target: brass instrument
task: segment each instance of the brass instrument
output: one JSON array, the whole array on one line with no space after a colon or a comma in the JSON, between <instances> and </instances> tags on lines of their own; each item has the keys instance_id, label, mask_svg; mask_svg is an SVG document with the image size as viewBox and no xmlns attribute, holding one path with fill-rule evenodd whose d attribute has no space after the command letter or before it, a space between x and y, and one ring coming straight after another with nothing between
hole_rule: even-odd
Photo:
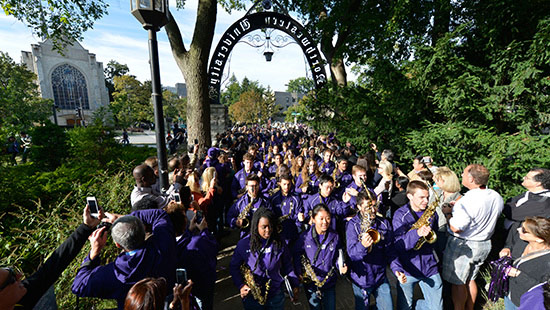
<instances>
[{"instance_id":1,"label":"brass instrument","mask_svg":"<svg viewBox=\"0 0 550 310\"><path fill-rule=\"evenodd\" d=\"M270 287L271 279L268 280L265 286L264 294L262 294L261 289L259 285L255 283L254 276L251 270L246 263L243 263L240 268L241 273L243 276L245 284L249 287L253 298L261 305L265 305Z\"/></svg>"},{"instance_id":2,"label":"brass instrument","mask_svg":"<svg viewBox=\"0 0 550 310\"><path fill-rule=\"evenodd\" d=\"M377 244L382 238L382 235L376 230L372 228L372 224L371 215L369 214L364 215L361 213L360 233L358 236L359 242L361 242L364 235L367 234L373 239L373 244ZM372 192L368 190L365 184L362 179L360 179L363 186L369 198L372 203L371 208L377 206L377 201ZM372 249L372 247L369 247L369 253ZM376 217L376 212L375 215Z\"/></svg>"},{"instance_id":3,"label":"brass instrument","mask_svg":"<svg viewBox=\"0 0 550 310\"><path fill-rule=\"evenodd\" d=\"M291 200L290 202L290 206L288 214L282 215L279 219L280 223L281 223L290 217L292 213L294 205L293 207L293 204ZM282 207L281 210L282 212Z\"/></svg>"},{"instance_id":4,"label":"brass instrument","mask_svg":"<svg viewBox=\"0 0 550 310\"><path fill-rule=\"evenodd\" d=\"M334 181L335 186L334 184L335 189L340 187L341 184L340 183L337 178L336 172L338 171L338 167L335 167L334 171L333 169L332 177Z\"/></svg>"},{"instance_id":5,"label":"brass instrument","mask_svg":"<svg viewBox=\"0 0 550 310\"><path fill-rule=\"evenodd\" d=\"M270 196L274 196L272 195L276 194L280 189L278 185L277 187L273 188L269 190L268 191L268 195Z\"/></svg>"},{"instance_id":6,"label":"brass instrument","mask_svg":"<svg viewBox=\"0 0 550 310\"><path fill-rule=\"evenodd\" d=\"M304 282L313 282L314 284L317 288L317 292L320 296L321 293L320 290L325 284L332 275L334 272L334 268L333 266L322 281L320 281L315 273L314 269L306 255L302 255L301 262L304 269L304 272L303 276Z\"/></svg>"},{"instance_id":7,"label":"brass instrument","mask_svg":"<svg viewBox=\"0 0 550 310\"><path fill-rule=\"evenodd\" d=\"M247 217L249 212L252 208L253 204L254 204L255 200L254 198L250 197L250 201L246 206L240 213L237 218L238 219L242 220L241 230L242 229L247 229L250 224L250 222Z\"/></svg>"},{"instance_id":8,"label":"brass instrument","mask_svg":"<svg viewBox=\"0 0 550 310\"><path fill-rule=\"evenodd\" d=\"M440 198L430 185L428 184L430 191L434 193L434 200L428 206L422 215L413 225L410 230L417 229L423 226L430 226L433 219L433 216L436 211L437 206L440 204ZM429 234L424 237L420 237L414 247L414 250L419 250L425 242L432 244L437 241L437 236L432 229Z\"/></svg>"}]
</instances>

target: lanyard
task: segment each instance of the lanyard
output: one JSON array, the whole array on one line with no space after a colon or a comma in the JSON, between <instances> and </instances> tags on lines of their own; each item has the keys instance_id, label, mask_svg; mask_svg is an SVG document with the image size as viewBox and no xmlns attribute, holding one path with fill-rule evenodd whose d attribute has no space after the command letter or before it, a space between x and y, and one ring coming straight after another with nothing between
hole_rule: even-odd
<instances>
[{"instance_id":1,"label":"lanyard","mask_svg":"<svg viewBox=\"0 0 550 310\"><path fill-rule=\"evenodd\" d=\"M316 232L315 227L314 225L312 228L312 237L317 246L316 252L315 252L313 260L313 264L315 264L317 260L323 244L324 244L328 236L328 230L324 235L324 237L322 242L319 241L319 236Z\"/></svg>"}]
</instances>

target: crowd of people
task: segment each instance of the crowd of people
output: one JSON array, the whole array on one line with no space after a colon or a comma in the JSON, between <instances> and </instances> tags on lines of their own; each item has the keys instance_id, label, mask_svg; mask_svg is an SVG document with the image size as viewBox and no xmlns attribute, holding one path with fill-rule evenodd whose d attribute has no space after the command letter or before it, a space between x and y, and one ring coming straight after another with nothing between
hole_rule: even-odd
<instances>
[{"instance_id":1,"label":"crowd of people","mask_svg":"<svg viewBox=\"0 0 550 310\"><path fill-rule=\"evenodd\" d=\"M84 210L84 222L35 274L23 280L11 269L0 269L0 309L10 309L17 304L30 309L76 255L88 239L92 248L75 276L71 291L78 296L116 299L119 309L214 309L218 241L234 228L241 234L228 268L245 309L283 309L286 297L295 303L300 294L305 294L310 309L336 309L336 299L354 298L355 309L428 309L473 309L478 295L476 280L493 247L491 240L500 218L504 218L506 243L498 255L512 259L504 274L510 287L504 297L506 309L548 309L550 305L549 281L550 275L550 169L534 168L526 174L522 184L528 191L506 201L489 186L490 171L480 164L466 162L460 178L448 167L436 167L431 157L424 154L412 159L413 169L405 175L394 161L395 153L389 149L379 151L374 143L365 154L358 154L353 144L340 142L332 135L318 135L303 127L270 128L255 126L236 128L216 136L215 147L205 148L193 143L183 155L175 153L168 163L170 188L161 190L158 180L158 161L150 157L132 171L136 184L130 195L131 209L127 216L100 212L97 219L90 216L89 205ZM107 232L122 253L108 264L101 264L101 252L107 242ZM353 296L336 296L336 282L351 281ZM176 270L186 270L189 282L176 278ZM413 294L417 283L424 297L415 301ZM396 277L397 289L391 288L389 277Z\"/></svg>"}]
</instances>

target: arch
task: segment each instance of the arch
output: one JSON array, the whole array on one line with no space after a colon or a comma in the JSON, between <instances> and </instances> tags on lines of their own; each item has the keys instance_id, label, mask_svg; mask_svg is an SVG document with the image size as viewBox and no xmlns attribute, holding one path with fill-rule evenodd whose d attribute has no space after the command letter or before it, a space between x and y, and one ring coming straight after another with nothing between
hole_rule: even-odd
<instances>
[{"instance_id":1,"label":"arch","mask_svg":"<svg viewBox=\"0 0 550 310\"><path fill-rule=\"evenodd\" d=\"M81 107L84 109L90 109L89 104L88 92L86 79L80 70L69 64L65 63L55 68L51 74L51 81L55 105L61 109L73 109Z\"/></svg>"},{"instance_id":2,"label":"arch","mask_svg":"<svg viewBox=\"0 0 550 310\"><path fill-rule=\"evenodd\" d=\"M209 67L208 85L210 99L216 103L219 103L221 79L226 62L235 44L244 36L250 32L255 30L267 28L273 28L284 32L293 38L300 47L306 57L313 76L316 88L320 88L326 84L327 80L327 76L324 67L324 61L312 38L302 25L291 17L287 15L275 12L267 12L263 11L247 15L237 21L232 25L228 29L223 35L212 56Z\"/></svg>"}]
</instances>

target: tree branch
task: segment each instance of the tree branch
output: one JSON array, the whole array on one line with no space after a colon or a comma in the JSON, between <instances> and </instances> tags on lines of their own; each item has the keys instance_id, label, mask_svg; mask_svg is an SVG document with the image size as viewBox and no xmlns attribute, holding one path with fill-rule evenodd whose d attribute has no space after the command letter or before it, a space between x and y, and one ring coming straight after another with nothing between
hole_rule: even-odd
<instances>
[{"instance_id":1,"label":"tree branch","mask_svg":"<svg viewBox=\"0 0 550 310\"><path fill-rule=\"evenodd\" d=\"M170 20L166 26L165 25L165 30L168 37L173 55L176 60L184 57L187 52L178 26L174 18L170 12Z\"/></svg>"}]
</instances>

